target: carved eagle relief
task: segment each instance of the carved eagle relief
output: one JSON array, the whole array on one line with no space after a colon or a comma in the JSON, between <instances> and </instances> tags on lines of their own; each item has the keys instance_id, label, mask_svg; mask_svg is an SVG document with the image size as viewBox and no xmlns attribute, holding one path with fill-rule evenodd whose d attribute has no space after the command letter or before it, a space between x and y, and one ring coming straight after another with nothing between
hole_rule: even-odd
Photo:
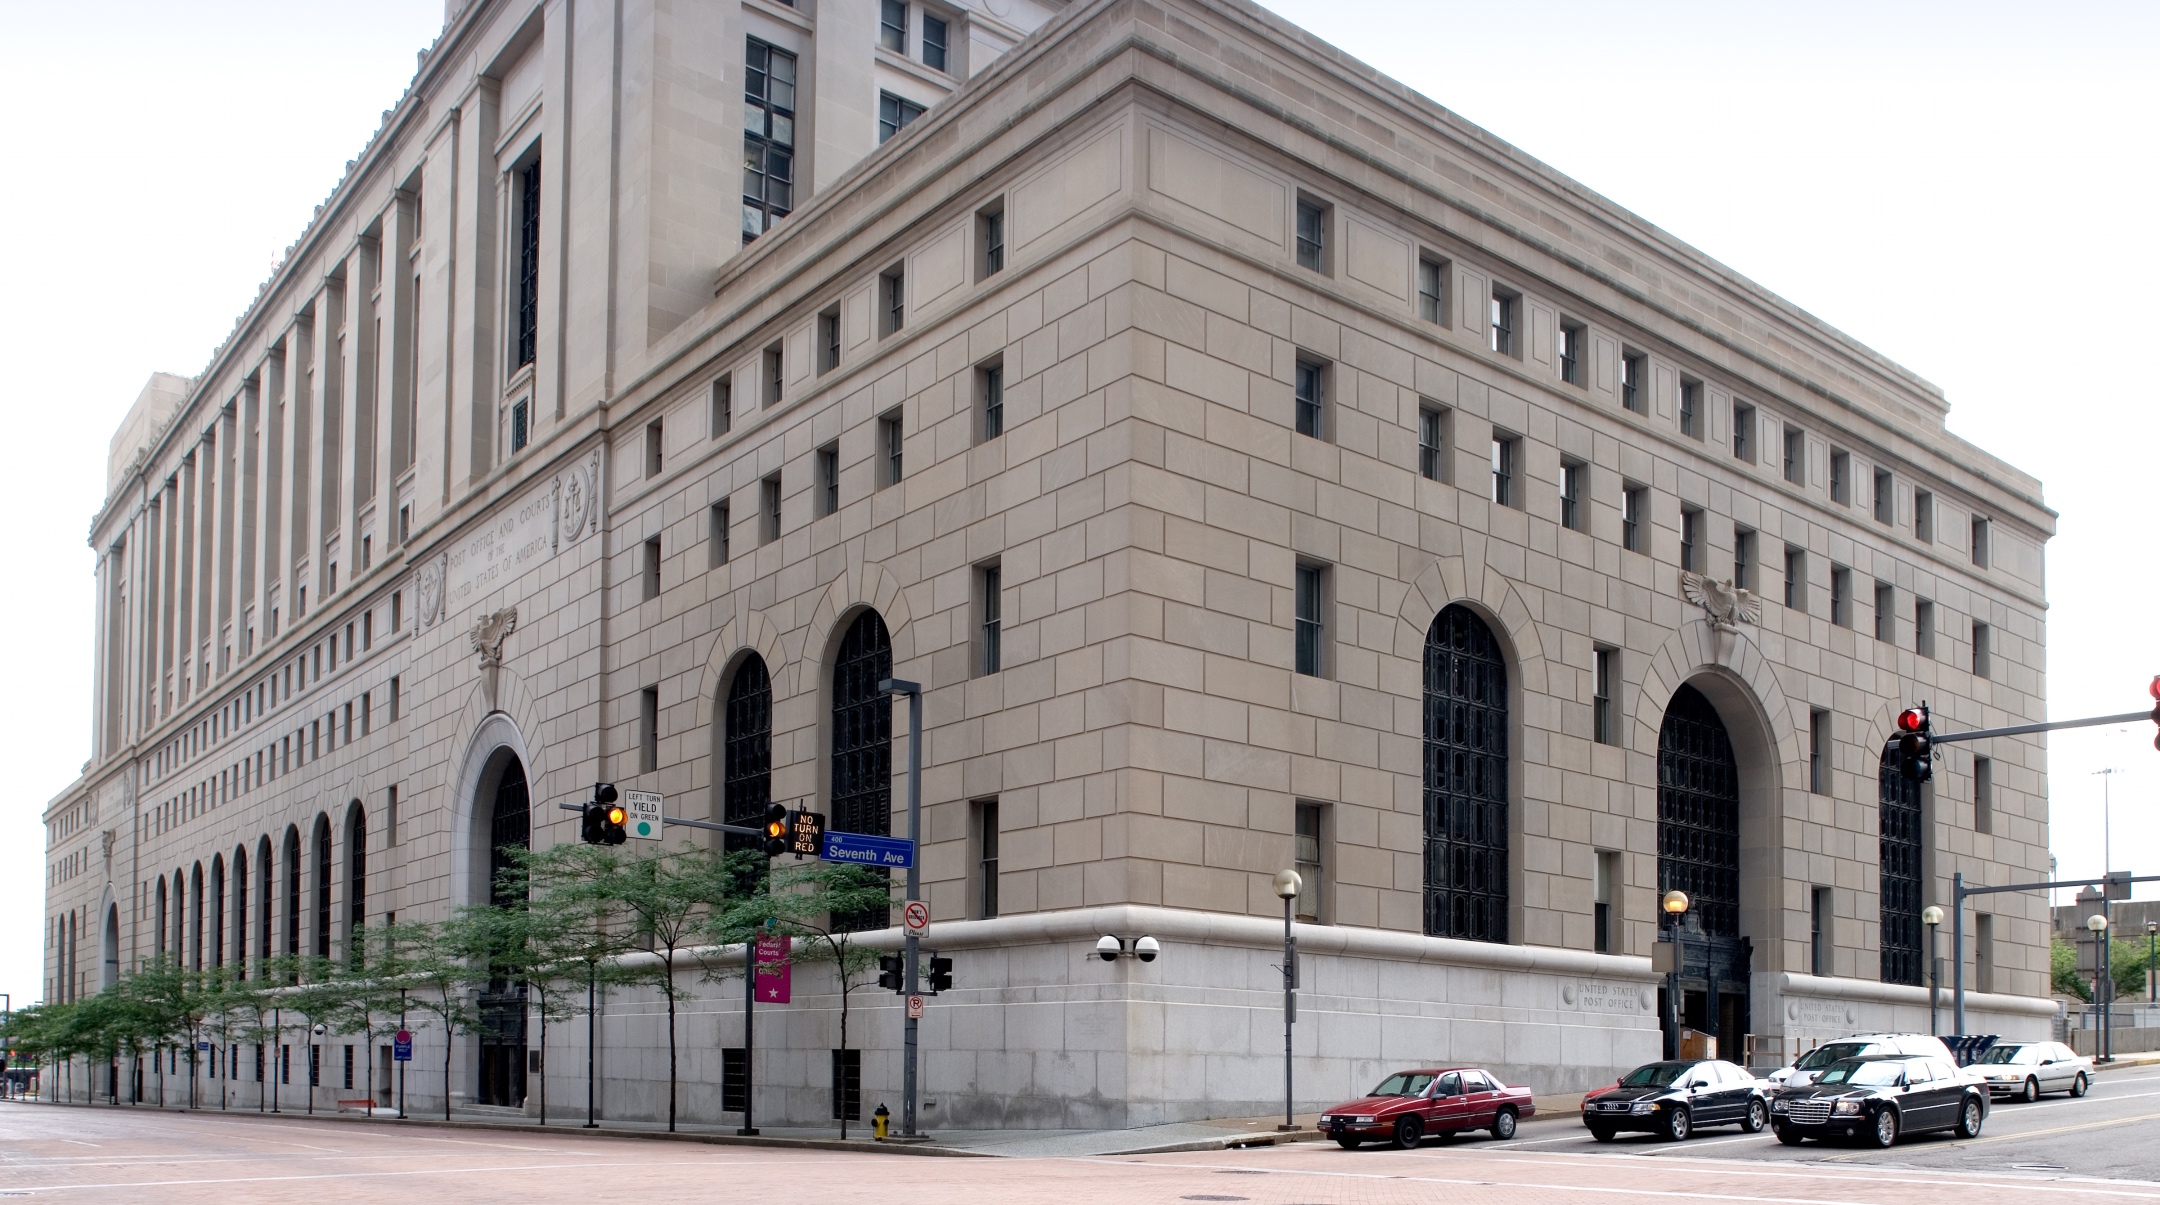
<instances>
[{"instance_id":1,"label":"carved eagle relief","mask_svg":"<svg viewBox=\"0 0 2160 1205\"><path fill-rule=\"evenodd\" d=\"M1762 610L1760 598L1754 593L1700 574L1684 571L1681 576L1682 590L1688 601L1702 607L1710 624L1714 629L1736 631L1741 623L1755 624L1760 621Z\"/></svg>"}]
</instances>

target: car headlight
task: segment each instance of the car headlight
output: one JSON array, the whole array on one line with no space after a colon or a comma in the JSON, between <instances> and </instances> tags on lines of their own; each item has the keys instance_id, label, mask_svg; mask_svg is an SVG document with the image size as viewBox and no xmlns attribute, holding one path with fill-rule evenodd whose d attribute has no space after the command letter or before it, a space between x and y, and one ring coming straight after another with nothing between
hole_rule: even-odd
<instances>
[{"instance_id":1,"label":"car headlight","mask_svg":"<svg viewBox=\"0 0 2160 1205\"><path fill-rule=\"evenodd\" d=\"M1848 1115L1857 1115L1860 1111L1860 1102L1848 1100L1834 1102L1833 1113L1843 1116Z\"/></svg>"},{"instance_id":2,"label":"car headlight","mask_svg":"<svg viewBox=\"0 0 2160 1205\"><path fill-rule=\"evenodd\" d=\"M1630 1111L1631 1115L1648 1115L1654 1110L1655 1106L1652 1102L1644 1101L1638 1101L1631 1104Z\"/></svg>"},{"instance_id":3,"label":"car headlight","mask_svg":"<svg viewBox=\"0 0 2160 1205\"><path fill-rule=\"evenodd\" d=\"M1375 1123L1376 1117L1369 1115L1363 1115L1359 1116L1354 1116L1349 1119L1353 1124L1367 1125Z\"/></svg>"},{"instance_id":4,"label":"car headlight","mask_svg":"<svg viewBox=\"0 0 2160 1205\"><path fill-rule=\"evenodd\" d=\"M1787 1112L1789 1109L1789 1101L1781 1097L1774 1099L1771 1103L1771 1109L1775 1112Z\"/></svg>"}]
</instances>

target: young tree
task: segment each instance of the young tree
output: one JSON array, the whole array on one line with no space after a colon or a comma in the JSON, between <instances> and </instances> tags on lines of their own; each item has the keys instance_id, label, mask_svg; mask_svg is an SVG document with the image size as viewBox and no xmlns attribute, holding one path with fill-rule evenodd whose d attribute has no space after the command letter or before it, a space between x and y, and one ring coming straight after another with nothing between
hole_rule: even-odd
<instances>
[{"instance_id":1,"label":"young tree","mask_svg":"<svg viewBox=\"0 0 2160 1205\"><path fill-rule=\"evenodd\" d=\"M398 952L395 977L385 976L403 990L404 1001L439 1020L445 1031L443 1116L446 1121L451 1117L451 1070L454 1063L454 1036L460 1028L469 1030L475 1018L466 998L466 989L476 981L484 983L489 978L484 962L476 966L472 958L485 955L487 936L471 919L471 911L465 909L441 925L402 923L385 928L401 931L385 937Z\"/></svg>"},{"instance_id":2,"label":"young tree","mask_svg":"<svg viewBox=\"0 0 2160 1205\"><path fill-rule=\"evenodd\" d=\"M303 1077L307 1087L307 1113L313 1114L319 1070L316 1041L319 1036L315 1031L346 1006L354 986L344 975L342 966L331 959L314 954L286 954L271 960L270 981L282 980L291 985L278 990L275 996L275 1007L282 1013L291 1013L301 1018L301 1029L308 1040L309 1053Z\"/></svg>"}]
</instances>

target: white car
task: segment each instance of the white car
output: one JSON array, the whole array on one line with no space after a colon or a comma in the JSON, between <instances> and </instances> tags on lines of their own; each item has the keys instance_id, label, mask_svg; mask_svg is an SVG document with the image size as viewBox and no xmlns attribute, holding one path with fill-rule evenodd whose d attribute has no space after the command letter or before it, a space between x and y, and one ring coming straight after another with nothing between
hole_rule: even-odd
<instances>
[{"instance_id":1,"label":"white car","mask_svg":"<svg viewBox=\"0 0 2160 1205\"><path fill-rule=\"evenodd\" d=\"M1984 1051L1968 1069L1982 1074L1992 1097L2010 1096L2030 1102L2045 1092L2066 1091L2075 1098L2085 1095L2092 1081L2093 1062L2061 1043L2049 1042L1997 1044Z\"/></svg>"},{"instance_id":2,"label":"white car","mask_svg":"<svg viewBox=\"0 0 2160 1205\"><path fill-rule=\"evenodd\" d=\"M1776 1069L1767 1077L1772 1083L1784 1087L1805 1087L1813 1084L1825 1069L1843 1059L1888 1056L1925 1056L1943 1059L1953 1067L1958 1064L1946 1045L1938 1038L1930 1035L1877 1033L1857 1035L1824 1043L1804 1055L1793 1065Z\"/></svg>"}]
</instances>

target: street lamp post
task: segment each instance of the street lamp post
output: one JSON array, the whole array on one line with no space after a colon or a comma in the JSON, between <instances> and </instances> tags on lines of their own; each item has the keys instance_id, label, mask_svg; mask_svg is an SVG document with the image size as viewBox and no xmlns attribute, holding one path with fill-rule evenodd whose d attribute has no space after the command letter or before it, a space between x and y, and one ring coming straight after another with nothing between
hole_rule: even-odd
<instances>
[{"instance_id":1,"label":"street lamp post","mask_svg":"<svg viewBox=\"0 0 2160 1205\"><path fill-rule=\"evenodd\" d=\"M2153 962L2154 962L2155 938L2160 936L2160 922L2149 921L2146 927L2148 934L2148 958L2145 968L2145 975L2148 984L2149 1004L2160 1002L2160 985L2156 985Z\"/></svg>"},{"instance_id":2,"label":"street lamp post","mask_svg":"<svg viewBox=\"0 0 2160 1205\"><path fill-rule=\"evenodd\" d=\"M921 766L923 729L922 688L920 683L893 677L879 682L879 691L888 694L904 694L908 700L909 716L907 837L912 851L905 878L905 898L910 904L920 899L919 858L921 835ZM911 1014L904 1019L903 1046L903 1113L900 1139L920 1140L917 1124L919 1043L919 1020ZM910 1000L919 993L920 935L911 929L904 938L903 971L905 990Z\"/></svg>"},{"instance_id":3,"label":"street lamp post","mask_svg":"<svg viewBox=\"0 0 2160 1205\"><path fill-rule=\"evenodd\" d=\"M1682 1015L1680 992L1680 972L1682 968L1682 947L1680 943L1680 919L1690 907L1690 900L1685 892L1676 889L1666 892L1661 901L1668 940L1671 944L1667 991L1665 1059L1680 1057L1680 1019Z\"/></svg>"},{"instance_id":4,"label":"street lamp post","mask_svg":"<svg viewBox=\"0 0 2160 1205\"><path fill-rule=\"evenodd\" d=\"M2110 919L2102 912L2087 917L2086 926L2093 934L2096 945L2095 957L2096 977L2094 994L2099 1013L2099 1023L2096 1033L2096 1062L2104 1063L2112 1061L2110 1044L2112 987L2110 959L2110 942L2107 935Z\"/></svg>"},{"instance_id":5,"label":"street lamp post","mask_svg":"<svg viewBox=\"0 0 2160 1205\"><path fill-rule=\"evenodd\" d=\"M1283 972L1285 1055L1285 1117L1278 1130L1291 1131L1297 1128L1294 1117L1293 1041L1292 1036L1296 1015L1297 964L1293 922L1295 901L1302 889L1302 878L1295 870L1287 869L1277 873L1273 880L1273 889L1284 904L1285 936Z\"/></svg>"},{"instance_id":6,"label":"street lamp post","mask_svg":"<svg viewBox=\"0 0 2160 1205\"><path fill-rule=\"evenodd\" d=\"M1928 930L1928 947L1931 978L1930 983L1930 1036L1938 1034L1938 1003L1940 987L1941 965L1937 950L1937 930L1945 915L1939 906L1930 905L1923 909L1922 918Z\"/></svg>"}]
</instances>

